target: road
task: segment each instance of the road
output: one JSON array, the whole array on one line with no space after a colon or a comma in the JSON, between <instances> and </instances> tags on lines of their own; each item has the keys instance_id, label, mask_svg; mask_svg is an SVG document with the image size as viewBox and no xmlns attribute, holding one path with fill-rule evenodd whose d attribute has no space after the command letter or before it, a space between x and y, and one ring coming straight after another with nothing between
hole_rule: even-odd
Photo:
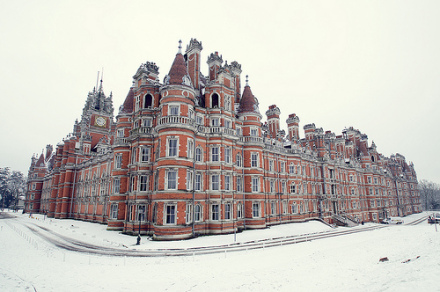
<instances>
[{"instance_id":1,"label":"road","mask_svg":"<svg viewBox=\"0 0 440 292\"><path fill-rule=\"evenodd\" d=\"M150 257L183 256L190 256L206 254L223 253L246 251L254 249L262 249L284 245L288 245L340 236L348 235L361 232L364 232L390 227L387 225L359 226L355 228L341 229L337 229L326 231L307 234L264 239L246 242L236 243L225 245L209 246L188 248L162 249L134 250L126 248L117 248L100 246L77 240L57 233L52 230L34 223L26 223L19 220L15 220L15 216L7 213L0 213L0 219L12 220L28 229L36 236L62 249L84 253L111 256ZM414 225L425 221L427 217L424 217L405 224L406 225Z\"/></svg>"}]
</instances>

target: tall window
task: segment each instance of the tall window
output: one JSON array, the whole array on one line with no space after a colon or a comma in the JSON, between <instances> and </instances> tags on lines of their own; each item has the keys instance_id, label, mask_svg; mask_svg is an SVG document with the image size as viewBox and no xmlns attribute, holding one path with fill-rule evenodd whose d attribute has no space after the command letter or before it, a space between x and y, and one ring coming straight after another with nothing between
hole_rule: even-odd
<instances>
[{"instance_id":1,"label":"tall window","mask_svg":"<svg viewBox=\"0 0 440 292\"><path fill-rule=\"evenodd\" d=\"M237 218L243 218L243 206L240 202L238 205L237 203Z\"/></svg>"},{"instance_id":2,"label":"tall window","mask_svg":"<svg viewBox=\"0 0 440 292\"><path fill-rule=\"evenodd\" d=\"M236 157L236 166L241 167L242 165L242 158L240 154L237 154Z\"/></svg>"},{"instance_id":3,"label":"tall window","mask_svg":"<svg viewBox=\"0 0 440 292\"><path fill-rule=\"evenodd\" d=\"M251 167L258 167L258 153L252 153L251 156Z\"/></svg>"},{"instance_id":4,"label":"tall window","mask_svg":"<svg viewBox=\"0 0 440 292\"><path fill-rule=\"evenodd\" d=\"M232 218L231 213L231 205L232 204L228 203L224 205L225 207L225 218L226 220L230 220Z\"/></svg>"},{"instance_id":5,"label":"tall window","mask_svg":"<svg viewBox=\"0 0 440 292\"><path fill-rule=\"evenodd\" d=\"M202 149L198 147L197 149L196 147L195 154L195 159L197 162L201 162L202 160Z\"/></svg>"},{"instance_id":6,"label":"tall window","mask_svg":"<svg viewBox=\"0 0 440 292\"><path fill-rule=\"evenodd\" d=\"M148 176L146 175L142 175L140 176L139 189L141 191L147 191L148 189Z\"/></svg>"},{"instance_id":7,"label":"tall window","mask_svg":"<svg viewBox=\"0 0 440 292\"><path fill-rule=\"evenodd\" d=\"M173 157L177 156L177 139L175 138L173 138L168 140L168 155L169 157Z\"/></svg>"},{"instance_id":8,"label":"tall window","mask_svg":"<svg viewBox=\"0 0 440 292\"><path fill-rule=\"evenodd\" d=\"M193 158L194 141L191 139L189 139L187 143L187 152L188 158Z\"/></svg>"},{"instance_id":9,"label":"tall window","mask_svg":"<svg viewBox=\"0 0 440 292\"><path fill-rule=\"evenodd\" d=\"M202 188L202 175L200 173L196 173L195 178L195 184L194 188L196 191L200 191Z\"/></svg>"},{"instance_id":10,"label":"tall window","mask_svg":"<svg viewBox=\"0 0 440 292\"><path fill-rule=\"evenodd\" d=\"M218 204L214 204L212 205L211 206L211 219L214 220L219 220L219 206Z\"/></svg>"},{"instance_id":11,"label":"tall window","mask_svg":"<svg viewBox=\"0 0 440 292\"><path fill-rule=\"evenodd\" d=\"M193 183L193 172L191 170L187 170L187 178L186 180L187 190L192 190L193 188L192 189Z\"/></svg>"},{"instance_id":12,"label":"tall window","mask_svg":"<svg viewBox=\"0 0 440 292\"><path fill-rule=\"evenodd\" d=\"M199 116L196 116L196 124L201 125L203 125L203 117Z\"/></svg>"},{"instance_id":13,"label":"tall window","mask_svg":"<svg viewBox=\"0 0 440 292\"><path fill-rule=\"evenodd\" d=\"M269 160L269 171L273 171L274 169L274 161L273 160Z\"/></svg>"},{"instance_id":14,"label":"tall window","mask_svg":"<svg viewBox=\"0 0 440 292\"><path fill-rule=\"evenodd\" d=\"M168 170L167 175L167 189L172 190L178 189L177 188L177 170Z\"/></svg>"},{"instance_id":15,"label":"tall window","mask_svg":"<svg viewBox=\"0 0 440 292\"><path fill-rule=\"evenodd\" d=\"M219 147L212 147L211 150L211 161L215 162L219 161Z\"/></svg>"},{"instance_id":16,"label":"tall window","mask_svg":"<svg viewBox=\"0 0 440 292\"><path fill-rule=\"evenodd\" d=\"M280 169L281 173L283 173L285 172L285 162L282 161L280 164L281 166L281 171Z\"/></svg>"},{"instance_id":17,"label":"tall window","mask_svg":"<svg viewBox=\"0 0 440 292\"><path fill-rule=\"evenodd\" d=\"M252 129L251 128L250 135L255 137L259 135L258 134L257 129Z\"/></svg>"},{"instance_id":18,"label":"tall window","mask_svg":"<svg viewBox=\"0 0 440 292\"><path fill-rule=\"evenodd\" d=\"M118 217L118 204L112 204L111 207L111 216L110 214L111 219L117 219Z\"/></svg>"},{"instance_id":19,"label":"tall window","mask_svg":"<svg viewBox=\"0 0 440 292\"><path fill-rule=\"evenodd\" d=\"M136 189L135 180L135 176L132 176L130 182L130 184L131 188L130 188L132 192Z\"/></svg>"},{"instance_id":20,"label":"tall window","mask_svg":"<svg viewBox=\"0 0 440 292\"><path fill-rule=\"evenodd\" d=\"M134 147L132 148L131 157L131 162L132 164L136 163L136 147Z\"/></svg>"},{"instance_id":21,"label":"tall window","mask_svg":"<svg viewBox=\"0 0 440 292\"><path fill-rule=\"evenodd\" d=\"M118 129L117 132L117 138L121 138L124 137L124 130L122 129Z\"/></svg>"},{"instance_id":22,"label":"tall window","mask_svg":"<svg viewBox=\"0 0 440 292\"><path fill-rule=\"evenodd\" d=\"M157 203L155 203L153 207L152 219L153 223L156 223L157 221Z\"/></svg>"},{"instance_id":23,"label":"tall window","mask_svg":"<svg viewBox=\"0 0 440 292\"><path fill-rule=\"evenodd\" d=\"M200 204L197 204L195 207L195 221L198 222L202 220L202 208Z\"/></svg>"},{"instance_id":24,"label":"tall window","mask_svg":"<svg viewBox=\"0 0 440 292\"><path fill-rule=\"evenodd\" d=\"M138 205L137 208L137 216L136 220L141 221L139 222L145 221L146 215L146 205Z\"/></svg>"},{"instance_id":25,"label":"tall window","mask_svg":"<svg viewBox=\"0 0 440 292\"><path fill-rule=\"evenodd\" d=\"M122 165L122 154L116 154L115 157L115 167L116 169L120 169Z\"/></svg>"},{"instance_id":26,"label":"tall window","mask_svg":"<svg viewBox=\"0 0 440 292\"><path fill-rule=\"evenodd\" d=\"M211 190L219 190L219 175L217 174L215 174L211 176Z\"/></svg>"},{"instance_id":27,"label":"tall window","mask_svg":"<svg viewBox=\"0 0 440 292\"><path fill-rule=\"evenodd\" d=\"M253 203L252 206L252 211L253 217L258 217L260 216L259 203Z\"/></svg>"},{"instance_id":28,"label":"tall window","mask_svg":"<svg viewBox=\"0 0 440 292\"><path fill-rule=\"evenodd\" d=\"M175 224L176 222L176 206L174 205L166 205L166 224Z\"/></svg>"},{"instance_id":29,"label":"tall window","mask_svg":"<svg viewBox=\"0 0 440 292\"><path fill-rule=\"evenodd\" d=\"M225 191L229 191L231 190L230 181L231 176L227 175L225 175Z\"/></svg>"},{"instance_id":30,"label":"tall window","mask_svg":"<svg viewBox=\"0 0 440 292\"><path fill-rule=\"evenodd\" d=\"M120 179L118 178L114 178L113 181L113 192L117 194L121 193L120 192Z\"/></svg>"},{"instance_id":31,"label":"tall window","mask_svg":"<svg viewBox=\"0 0 440 292\"><path fill-rule=\"evenodd\" d=\"M188 203L186 205L186 223L188 224L192 222L192 206L193 208L192 204Z\"/></svg>"},{"instance_id":32,"label":"tall window","mask_svg":"<svg viewBox=\"0 0 440 292\"><path fill-rule=\"evenodd\" d=\"M150 152L150 148L148 147L143 146L143 147L139 148L141 149L140 152L140 161L143 162L148 162L149 160Z\"/></svg>"},{"instance_id":33,"label":"tall window","mask_svg":"<svg viewBox=\"0 0 440 292\"><path fill-rule=\"evenodd\" d=\"M242 187L242 177L238 176L236 179L237 187L236 185L237 192L241 192L243 188Z\"/></svg>"},{"instance_id":34,"label":"tall window","mask_svg":"<svg viewBox=\"0 0 440 292\"><path fill-rule=\"evenodd\" d=\"M231 164L231 149L230 147L226 147L225 150L225 162L229 164L230 162Z\"/></svg>"},{"instance_id":35,"label":"tall window","mask_svg":"<svg viewBox=\"0 0 440 292\"><path fill-rule=\"evenodd\" d=\"M258 177L252 177L252 192L258 192L259 190L259 181Z\"/></svg>"}]
</instances>

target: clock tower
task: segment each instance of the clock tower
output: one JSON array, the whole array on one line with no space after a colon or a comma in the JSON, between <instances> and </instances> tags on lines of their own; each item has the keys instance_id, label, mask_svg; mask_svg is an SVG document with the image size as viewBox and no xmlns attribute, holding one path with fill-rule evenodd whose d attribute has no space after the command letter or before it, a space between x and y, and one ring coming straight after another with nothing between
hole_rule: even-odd
<instances>
[{"instance_id":1,"label":"clock tower","mask_svg":"<svg viewBox=\"0 0 440 292\"><path fill-rule=\"evenodd\" d=\"M107 97L104 93L101 80L98 89L94 88L93 91L89 92L83 111L80 122L75 123L74 132L79 139L79 145L77 145L80 151L87 155L97 151L99 142L105 140L112 142L114 129L113 114L114 111L112 99L112 93Z\"/></svg>"}]
</instances>

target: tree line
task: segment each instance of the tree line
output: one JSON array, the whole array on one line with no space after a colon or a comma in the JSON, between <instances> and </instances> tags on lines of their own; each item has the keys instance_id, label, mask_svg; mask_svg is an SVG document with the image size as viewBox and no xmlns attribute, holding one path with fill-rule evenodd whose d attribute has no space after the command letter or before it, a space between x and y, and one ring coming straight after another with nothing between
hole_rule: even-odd
<instances>
[{"instance_id":1,"label":"tree line","mask_svg":"<svg viewBox=\"0 0 440 292\"><path fill-rule=\"evenodd\" d=\"M17 206L18 202L20 196L24 196L26 191L26 179L23 174L19 171L11 171L9 167L4 168L0 168L0 208L8 208Z\"/></svg>"},{"instance_id":2,"label":"tree line","mask_svg":"<svg viewBox=\"0 0 440 292\"><path fill-rule=\"evenodd\" d=\"M436 183L426 180L421 180L420 182L419 180L420 200L421 198L422 208L425 210L440 210L440 185Z\"/></svg>"}]
</instances>

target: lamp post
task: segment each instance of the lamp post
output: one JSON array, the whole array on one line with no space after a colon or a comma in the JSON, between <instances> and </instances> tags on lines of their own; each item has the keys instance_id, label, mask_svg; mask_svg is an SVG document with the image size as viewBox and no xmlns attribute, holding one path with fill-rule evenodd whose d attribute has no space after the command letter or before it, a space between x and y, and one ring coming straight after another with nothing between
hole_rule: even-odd
<instances>
[{"instance_id":1,"label":"lamp post","mask_svg":"<svg viewBox=\"0 0 440 292\"><path fill-rule=\"evenodd\" d=\"M139 225L138 234L137 241L136 245L140 245L141 239L140 233L141 229L141 214L139 211L138 218L138 227Z\"/></svg>"}]
</instances>

